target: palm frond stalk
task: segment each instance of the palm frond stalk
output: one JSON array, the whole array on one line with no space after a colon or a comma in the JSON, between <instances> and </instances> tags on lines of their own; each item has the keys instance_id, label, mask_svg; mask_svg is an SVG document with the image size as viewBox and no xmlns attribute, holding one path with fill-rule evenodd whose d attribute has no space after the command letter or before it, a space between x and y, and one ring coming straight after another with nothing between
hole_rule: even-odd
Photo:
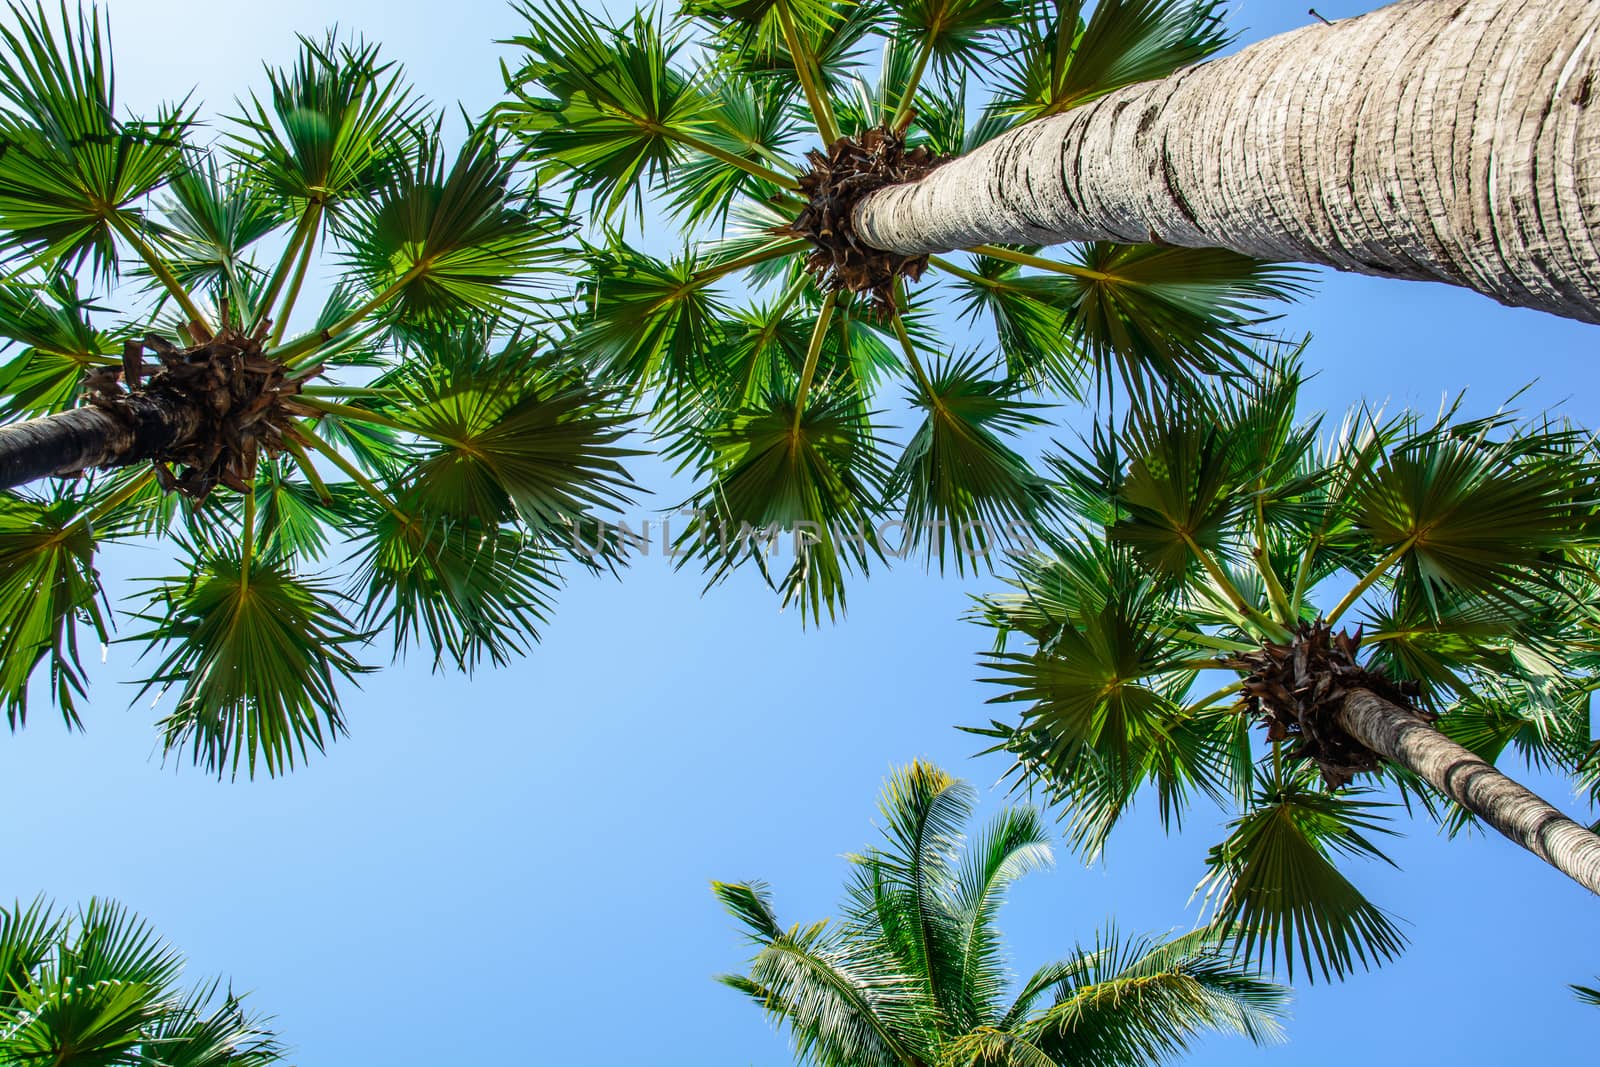
<instances>
[{"instance_id":1,"label":"palm frond stalk","mask_svg":"<svg viewBox=\"0 0 1600 1067\"><path fill-rule=\"evenodd\" d=\"M1234 1033L1261 1044L1279 1040L1288 991L1228 962L1212 931L1203 930L1167 940L1123 936L1110 927L1063 959L1043 966L1008 993L1005 952L995 923L1011 883L1051 862L1050 836L1039 812L1031 807L1008 808L963 849L963 830L977 797L969 785L924 762L897 769L886 783L880 802L885 841L850 858L854 869L841 921L784 927L773 912L770 890L764 883L713 883L713 891L744 928L756 952L747 973L721 976L721 981L752 999L791 1033L798 1061L826 1067L908 1067L1004 1065L1027 1067L1086 1064L1131 1067L1166 1063L1206 1032Z\"/></svg>"},{"instance_id":2,"label":"palm frond stalk","mask_svg":"<svg viewBox=\"0 0 1600 1067\"><path fill-rule=\"evenodd\" d=\"M1589 43L1600 21L1590 0L1551 0L1534 18L1518 0L1408 0L1350 19L1314 22L1180 74L1130 64L1115 91L1095 92L1070 77L1106 34L1132 35L1165 19L1213 20L1221 5L1177 0L1100 0L1082 37L1060 50L1050 34L1036 34L1012 55L1013 113L1034 120L987 142L924 178L867 195L840 228L861 244L909 258L997 242L1042 245L1068 241L1154 241L1190 248L1223 248L1265 259L1318 264L1378 277L1441 281L1470 288L1504 303L1600 323L1600 208L1578 192L1596 179L1600 123L1589 103L1600 63ZM1382 78L1383 107L1373 111L1374 78ZM1055 7L1073 17L1085 5L1073 0ZM1063 79L1058 57L1073 56Z\"/></svg>"}]
</instances>

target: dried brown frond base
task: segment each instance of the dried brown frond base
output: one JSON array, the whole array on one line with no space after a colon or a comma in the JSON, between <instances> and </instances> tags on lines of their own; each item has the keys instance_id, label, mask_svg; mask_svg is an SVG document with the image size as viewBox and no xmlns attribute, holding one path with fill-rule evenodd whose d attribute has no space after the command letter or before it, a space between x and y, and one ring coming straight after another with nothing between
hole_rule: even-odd
<instances>
[{"instance_id":1,"label":"dried brown frond base","mask_svg":"<svg viewBox=\"0 0 1600 1067\"><path fill-rule=\"evenodd\" d=\"M140 458L151 460L162 488L200 502L219 484L243 493L250 491L260 453L275 455L284 449L293 418L317 413L292 401L305 381L321 373L320 364L291 375L289 367L265 355L262 347L271 323L263 323L249 335L229 325L213 338L197 327L190 329L206 339L182 349L156 334L125 344L122 367L95 371L84 379L85 401L131 426L140 415L129 402L134 397L144 397L162 404L191 407L198 413L199 429L183 443ZM143 362L146 348L154 352L161 364L152 374Z\"/></svg>"},{"instance_id":2,"label":"dried brown frond base","mask_svg":"<svg viewBox=\"0 0 1600 1067\"><path fill-rule=\"evenodd\" d=\"M1314 624L1302 622L1290 644L1263 643L1262 649L1224 659L1224 665L1246 673L1241 708L1265 724L1269 741L1299 739L1300 745L1290 758L1314 760L1329 788L1339 788L1359 773L1378 770L1383 759L1343 730L1337 716L1350 690L1366 689L1430 722L1437 717L1415 706L1421 691L1415 682L1392 682L1381 672L1363 667L1356 658L1361 633L1334 632L1321 620Z\"/></svg>"},{"instance_id":3,"label":"dried brown frond base","mask_svg":"<svg viewBox=\"0 0 1600 1067\"><path fill-rule=\"evenodd\" d=\"M793 222L774 229L774 233L805 238L815 246L806 258L806 266L824 292L843 290L870 296L877 311L887 314L894 309L894 281L900 276L916 281L927 267L928 256L906 256L873 248L858 241L851 219L855 206L867 195L885 186L918 180L945 161L922 146L907 152L903 136L888 126L879 126L854 137L841 137L824 151L813 149L807 154L812 168L799 178L800 190L808 202Z\"/></svg>"}]
</instances>

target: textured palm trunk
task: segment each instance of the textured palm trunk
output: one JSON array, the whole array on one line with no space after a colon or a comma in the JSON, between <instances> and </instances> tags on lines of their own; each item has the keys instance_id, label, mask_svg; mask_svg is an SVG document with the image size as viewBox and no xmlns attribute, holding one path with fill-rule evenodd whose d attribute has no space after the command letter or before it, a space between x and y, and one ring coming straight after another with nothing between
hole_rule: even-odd
<instances>
[{"instance_id":1,"label":"textured palm trunk","mask_svg":"<svg viewBox=\"0 0 1600 1067\"><path fill-rule=\"evenodd\" d=\"M1404 0L1367 15L1281 34L1223 59L1120 90L1085 106L1022 126L916 182L885 188L861 201L852 216L859 238L878 248L905 254L938 252L990 243L1046 244L1074 240L1107 240L1225 248L1265 259L1307 262L1370 275L1439 281L1466 286L1506 303L1600 323L1600 0Z\"/></svg>"},{"instance_id":2,"label":"textured palm trunk","mask_svg":"<svg viewBox=\"0 0 1600 1067\"><path fill-rule=\"evenodd\" d=\"M0 488L10 488L49 476L97 468L121 466L147 459L191 440L201 427L201 413L196 405L171 396L147 397L137 395L125 398L117 414L91 405L51 416L0 426Z\"/></svg>"},{"instance_id":3,"label":"textured palm trunk","mask_svg":"<svg viewBox=\"0 0 1600 1067\"><path fill-rule=\"evenodd\" d=\"M1354 690L1345 700L1339 718L1341 725L1355 738L1385 758L1412 771L1505 835L1593 892L1600 893L1600 837L1576 823L1534 793L1515 782L1402 707L1365 690Z\"/></svg>"}]
</instances>

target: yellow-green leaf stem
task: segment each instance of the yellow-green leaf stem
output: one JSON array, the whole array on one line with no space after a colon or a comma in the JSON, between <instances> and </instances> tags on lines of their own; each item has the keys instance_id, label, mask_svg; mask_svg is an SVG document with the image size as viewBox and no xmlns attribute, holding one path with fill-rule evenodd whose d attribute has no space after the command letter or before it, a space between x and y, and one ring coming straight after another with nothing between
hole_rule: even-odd
<instances>
[{"instance_id":1,"label":"yellow-green leaf stem","mask_svg":"<svg viewBox=\"0 0 1600 1067\"><path fill-rule=\"evenodd\" d=\"M801 423L805 402L813 380L823 345L837 301L837 291L827 293L819 312L808 347L796 396L793 429L797 434Z\"/></svg>"},{"instance_id":2,"label":"yellow-green leaf stem","mask_svg":"<svg viewBox=\"0 0 1600 1067\"><path fill-rule=\"evenodd\" d=\"M286 438L285 443L286 448L294 458L297 466L324 505L331 505L334 497L309 457L299 443L291 438Z\"/></svg>"},{"instance_id":3,"label":"yellow-green leaf stem","mask_svg":"<svg viewBox=\"0 0 1600 1067\"><path fill-rule=\"evenodd\" d=\"M305 334L281 347L270 350L268 355L282 362L293 363L327 343L337 339L390 301L428 268L427 261L416 264L392 284L338 322L328 327Z\"/></svg>"},{"instance_id":4,"label":"yellow-green leaf stem","mask_svg":"<svg viewBox=\"0 0 1600 1067\"><path fill-rule=\"evenodd\" d=\"M916 354L914 345L905 326L902 313L907 307L902 279L895 279L895 312L891 317L894 330L919 385L932 404L937 405L941 403L930 379Z\"/></svg>"},{"instance_id":5,"label":"yellow-green leaf stem","mask_svg":"<svg viewBox=\"0 0 1600 1067\"><path fill-rule=\"evenodd\" d=\"M774 243L754 252L723 263L714 264L694 273L691 277L692 283L698 287L717 280L728 274L803 250L808 243L803 239L794 239Z\"/></svg>"},{"instance_id":6,"label":"yellow-green leaf stem","mask_svg":"<svg viewBox=\"0 0 1600 1067\"><path fill-rule=\"evenodd\" d=\"M254 540L256 509L255 485L252 483L244 501L241 553L240 584L241 597L248 589L249 575L254 548Z\"/></svg>"},{"instance_id":7,"label":"yellow-green leaf stem","mask_svg":"<svg viewBox=\"0 0 1600 1067\"><path fill-rule=\"evenodd\" d=\"M1415 538L1407 538L1358 581L1346 594L1326 617L1327 624L1331 626L1377 581L1415 545Z\"/></svg>"},{"instance_id":8,"label":"yellow-green leaf stem","mask_svg":"<svg viewBox=\"0 0 1600 1067\"><path fill-rule=\"evenodd\" d=\"M167 290L191 322L199 325L207 331L212 332L209 323L191 297L156 251L120 214L113 213L108 216L112 226L140 256L155 276Z\"/></svg>"},{"instance_id":9,"label":"yellow-green leaf stem","mask_svg":"<svg viewBox=\"0 0 1600 1067\"><path fill-rule=\"evenodd\" d=\"M295 431L304 441L338 467L377 503L403 523L411 523L411 517L399 509L396 503L363 473L360 469L312 431L306 423L296 423Z\"/></svg>"},{"instance_id":10,"label":"yellow-green leaf stem","mask_svg":"<svg viewBox=\"0 0 1600 1067\"><path fill-rule=\"evenodd\" d=\"M792 14L785 0L780 0L776 8L784 39L794 61L796 72L814 116L819 133L825 146L838 140L840 133L813 57L798 33Z\"/></svg>"},{"instance_id":11,"label":"yellow-green leaf stem","mask_svg":"<svg viewBox=\"0 0 1600 1067\"><path fill-rule=\"evenodd\" d=\"M288 244L275 268L260 302L256 319L252 326L258 326L260 322L270 316L272 306L276 300L295 262L306 236L314 222L320 206L314 202L308 202L306 210L302 214Z\"/></svg>"},{"instance_id":12,"label":"yellow-green leaf stem","mask_svg":"<svg viewBox=\"0 0 1600 1067\"><path fill-rule=\"evenodd\" d=\"M418 436L463 451L471 451L470 446L458 439L388 417L369 409L339 403L303 394L296 397L298 403L325 413L358 421L362 421Z\"/></svg>"},{"instance_id":13,"label":"yellow-green leaf stem","mask_svg":"<svg viewBox=\"0 0 1600 1067\"><path fill-rule=\"evenodd\" d=\"M275 320L271 336L268 343L270 348L280 344L285 333L294 306L299 296L317 240L317 221L314 219L302 248L281 307L274 316ZM317 211L320 219L320 204Z\"/></svg>"},{"instance_id":14,"label":"yellow-green leaf stem","mask_svg":"<svg viewBox=\"0 0 1600 1067\"><path fill-rule=\"evenodd\" d=\"M913 113L913 105L920 81L932 56L934 47L934 35L931 31L925 39L916 59L905 89L893 118L892 124L895 129L903 132Z\"/></svg>"},{"instance_id":15,"label":"yellow-green leaf stem","mask_svg":"<svg viewBox=\"0 0 1600 1067\"><path fill-rule=\"evenodd\" d=\"M1280 622L1292 628L1298 621L1290 607L1286 593L1274 570L1268 548L1264 500L1259 491L1255 501L1256 523L1256 545L1253 553L1258 571L1262 577L1271 602L1280 615Z\"/></svg>"},{"instance_id":16,"label":"yellow-green leaf stem","mask_svg":"<svg viewBox=\"0 0 1600 1067\"><path fill-rule=\"evenodd\" d=\"M1115 277L1107 273L1077 266L993 245L980 245L967 250L971 252L1023 266L1092 281L1115 281Z\"/></svg>"}]
</instances>

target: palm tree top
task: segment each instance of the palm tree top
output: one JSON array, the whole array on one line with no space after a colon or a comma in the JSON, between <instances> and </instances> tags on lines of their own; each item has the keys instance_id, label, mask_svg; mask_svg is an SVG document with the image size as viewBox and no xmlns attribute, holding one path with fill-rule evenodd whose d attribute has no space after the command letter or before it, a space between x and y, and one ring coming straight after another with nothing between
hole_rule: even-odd
<instances>
[{"instance_id":1,"label":"palm tree top","mask_svg":"<svg viewBox=\"0 0 1600 1067\"><path fill-rule=\"evenodd\" d=\"M1318 977L1339 976L1398 954L1405 940L1391 916L1364 896L1342 871L1347 858L1389 860L1379 844L1397 811L1366 788L1343 788L1356 773L1373 772L1456 834L1478 820L1419 774L1381 758L1345 731L1337 714L1350 690L1372 691L1488 764L1514 755L1533 767L1568 773L1592 806L1600 801L1600 760L1590 735L1590 695L1597 686L1594 553L1600 542L1594 491L1600 466L1590 435L1562 420L1501 413L1473 418L1450 406L1434 418L1357 408L1332 426L1297 411L1301 371L1295 353L1284 353L1273 372L1154 410L1135 403L1115 432L1101 431L1054 461L1076 517L1045 553L1018 561L1010 590L984 598L977 618L996 633L990 679L1022 715L978 730L1015 758L1012 773L1061 804L1073 846L1097 857L1146 786L1153 786L1160 820L1171 826L1195 803L1215 802L1239 813L1208 859L1207 889L1221 928L1242 938L1246 949Z\"/></svg>"},{"instance_id":2,"label":"palm tree top","mask_svg":"<svg viewBox=\"0 0 1600 1067\"><path fill-rule=\"evenodd\" d=\"M397 656L415 647L438 667L468 670L524 652L549 615L564 565L601 566L605 561L571 557L568 524L632 499L623 392L591 374L565 345L559 311L574 225L489 124L468 121L463 137L446 138L442 116L370 42L304 36L289 67L265 70L265 91L246 95L215 133L197 123L191 102L143 118L120 115L108 26L101 13L12 4L0 48L0 339L12 352L0 375L6 455L45 460L7 483L50 472L70 478L0 495L0 704L14 729L46 690L72 726L87 685L80 645L111 640L115 621L95 563L106 544L155 536L171 549L170 578L148 575L129 612L149 668L143 692L171 702L161 727L166 747L220 774L284 771L346 730L343 696L365 670L374 638L390 635ZM338 273L325 299L311 306L307 281L320 260ZM28 442L46 437L82 451L27 450Z\"/></svg>"},{"instance_id":3,"label":"palm tree top","mask_svg":"<svg viewBox=\"0 0 1600 1067\"><path fill-rule=\"evenodd\" d=\"M800 1061L831 1067L1095 1064L1132 1065L1166 1063L1205 1031L1233 1032L1263 1043L1279 1039L1287 991L1231 965L1210 932L1201 931L1168 940L1123 936L1110 926L1092 942L1013 985L996 923L1009 884L1051 863L1050 836L1037 809L1008 808L962 848L977 794L969 785L926 763L916 762L891 773L880 799L882 842L850 858L853 869L841 920L786 928L778 921L765 883L712 883L716 895L741 923L757 952L747 972L719 979L763 1006L775 1021L788 1026Z\"/></svg>"},{"instance_id":4,"label":"palm tree top","mask_svg":"<svg viewBox=\"0 0 1600 1067\"><path fill-rule=\"evenodd\" d=\"M684 545L715 579L742 562L766 563L716 531L744 527L816 530L805 552L772 584L811 621L843 609L849 578L911 551L958 567L985 566L1004 546L975 547L964 531L1026 529L1049 518L1049 493L1016 446L1043 401L1085 395L1097 377L1143 391L1243 366L1267 305L1302 291L1299 273L1227 252L1087 242L1052 258L1026 247L978 247L959 259L881 256L850 236L849 205L887 181L901 180L1031 118L1071 109L1129 82L1159 76L1211 54L1227 42L1213 0L1108 0L1097 5L941 0L896 5L815 0L693 1L673 15L658 7L615 20L567 0L519 4L527 26L497 121L521 141L548 180L587 200L606 226L575 342L651 406L654 426L699 485L688 507L704 517ZM649 198L680 225L686 251L678 258L653 258L627 243L625 222ZM903 381L915 421L909 441L897 446L879 418L886 384ZM980 349L963 356L938 339L936 309L950 309L984 327Z\"/></svg>"}]
</instances>

